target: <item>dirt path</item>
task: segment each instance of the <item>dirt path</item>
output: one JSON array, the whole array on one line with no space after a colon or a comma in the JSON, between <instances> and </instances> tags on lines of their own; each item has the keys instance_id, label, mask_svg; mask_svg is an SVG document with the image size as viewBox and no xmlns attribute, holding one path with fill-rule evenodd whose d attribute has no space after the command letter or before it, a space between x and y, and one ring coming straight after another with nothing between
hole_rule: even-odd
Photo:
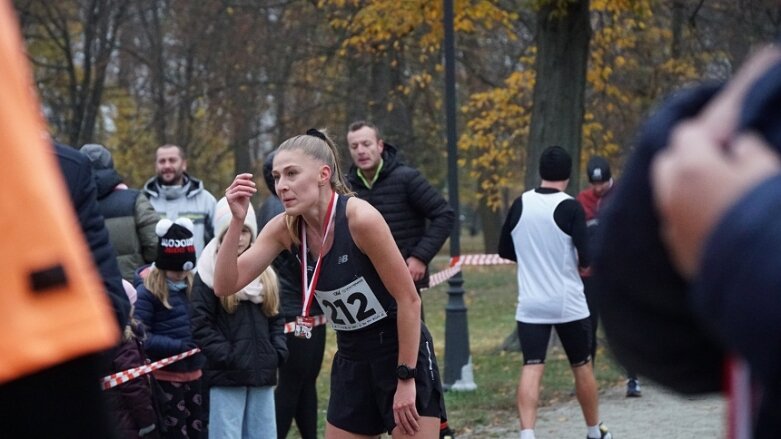
<instances>
[{"instance_id":1,"label":"dirt path","mask_svg":"<svg viewBox=\"0 0 781 439\"><path fill-rule=\"evenodd\" d=\"M726 404L721 396L693 397L684 397L670 393L659 387L643 382L643 398L625 398L623 386L600 391L600 407L601 417L611 430L615 439L663 438L667 439L724 438ZM585 437L585 430L579 406L574 399L555 406L540 408L535 434L538 439L560 439ZM478 439L489 438L516 439L520 436L517 418L508 414L507 422L503 425L483 427L457 435L459 439Z\"/></svg>"}]
</instances>

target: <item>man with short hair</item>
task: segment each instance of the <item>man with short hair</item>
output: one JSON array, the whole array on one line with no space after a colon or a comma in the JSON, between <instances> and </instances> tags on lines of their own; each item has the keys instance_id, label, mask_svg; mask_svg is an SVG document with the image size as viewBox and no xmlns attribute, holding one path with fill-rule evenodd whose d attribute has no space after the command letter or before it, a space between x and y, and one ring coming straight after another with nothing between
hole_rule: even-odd
<instances>
[{"instance_id":1,"label":"man with short hair","mask_svg":"<svg viewBox=\"0 0 781 439\"><path fill-rule=\"evenodd\" d=\"M187 174L187 160L185 150L178 145L166 144L157 148L155 159L156 176L149 179L144 186L144 192L155 209L162 217L174 220L180 217L187 217L195 224L194 237L196 249L196 255L199 255L205 245L214 235L212 225L216 203L215 197L205 189L203 182Z\"/></svg>"},{"instance_id":2,"label":"man with short hair","mask_svg":"<svg viewBox=\"0 0 781 439\"><path fill-rule=\"evenodd\" d=\"M455 223L455 212L449 204L418 170L398 160L396 147L383 141L378 128L372 123L365 121L356 121L348 127L347 142L353 163L348 172L347 179L356 195L373 205L387 222L393 237L406 262L419 295L421 289L429 286L428 265L450 235ZM440 438L453 438L453 433L447 422L447 418L442 418ZM421 319L425 320L423 310L421 306Z\"/></svg>"},{"instance_id":3,"label":"man with short hair","mask_svg":"<svg viewBox=\"0 0 781 439\"><path fill-rule=\"evenodd\" d=\"M572 160L568 152L559 146L550 146L543 151L539 162L540 186L524 193L513 202L500 234L499 255L504 258L517 261L518 300L516 318L523 357L523 365L517 392L517 402L521 428L520 439L533 439L540 389L549 339L554 328L567 355L575 380L576 395L587 425L587 438L608 439L613 437L599 419L597 386L591 363L591 323L579 271L589 267L585 217L581 205L564 191L568 184L572 167Z\"/></svg>"},{"instance_id":4,"label":"man with short hair","mask_svg":"<svg viewBox=\"0 0 781 439\"><path fill-rule=\"evenodd\" d=\"M427 265L440 249L449 236L455 223L455 213L447 202L419 171L398 160L396 147L383 141L378 128L365 120L351 123L346 138L353 164L348 172L347 179L356 195L372 204L379 211L386 221L407 265L418 290L428 287L429 277Z\"/></svg>"}]
</instances>

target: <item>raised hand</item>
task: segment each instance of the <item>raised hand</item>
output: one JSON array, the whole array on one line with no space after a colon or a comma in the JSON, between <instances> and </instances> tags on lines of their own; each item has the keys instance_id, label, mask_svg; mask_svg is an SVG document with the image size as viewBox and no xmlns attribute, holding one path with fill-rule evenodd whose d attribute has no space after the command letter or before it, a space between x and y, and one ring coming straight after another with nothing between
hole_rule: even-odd
<instances>
[{"instance_id":1,"label":"raised hand","mask_svg":"<svg viewBox=\"0 0 781 439\"><path fill-rule=\"evenodd\" d=\"M236 176L234 180L226 190L225 195L233 217L243 222L247 214L250 204L251 197L257 192L256 185L253 179L253 175L249 173L244 173Z\"/></svg>"}]
</instances>

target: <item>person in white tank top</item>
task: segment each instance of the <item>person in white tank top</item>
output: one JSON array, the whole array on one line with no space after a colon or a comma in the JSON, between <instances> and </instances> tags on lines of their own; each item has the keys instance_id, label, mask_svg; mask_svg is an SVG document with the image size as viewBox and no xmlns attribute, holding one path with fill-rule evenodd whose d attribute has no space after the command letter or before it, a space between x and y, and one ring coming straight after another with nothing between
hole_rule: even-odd
<instances>
[{"instance_id":1,"label":"person in white tank top","mask_svg":"<svg viewBox=\"0 0 781 439\"><path fill-rule=\"evenodd\" d=\"M551 330L555 328L569 359L575 380L576 394L582 409L587 427L587 438L608 439L613 437L599 417L597 387L591 363L591 334L589 314L579 270L588 270L588 259L585 215L581 206L576 200L564 192L568 184L573 162L568 152L559 146L550 146L544 150L540 158L539 170L542 182L538 188L526 192L516 199L511 207L500 234L499 255L517 262L518 298L516 317L524 362L517 391L517 403L521 426L520 439L533 439L537 413L537 406L546 353Z\"/></svg>"}]
</instances>

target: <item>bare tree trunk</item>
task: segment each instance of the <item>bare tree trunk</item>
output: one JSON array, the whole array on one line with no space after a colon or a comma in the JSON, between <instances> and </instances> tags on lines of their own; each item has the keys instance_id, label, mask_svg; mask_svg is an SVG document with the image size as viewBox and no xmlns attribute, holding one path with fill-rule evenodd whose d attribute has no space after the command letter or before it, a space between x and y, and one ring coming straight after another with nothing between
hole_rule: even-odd
<instances>
[{"instance_id":1,"label":"bare tree trunk","mask_svg":"<svg viewBox=\"0 0 781 439\"><path fill-rule=\"evenodd\" d=\"M582 139L582 125L584 113L584 96L589 45L591 33L589 17L589 0L567 2L566 13L562 14L552 0L538 11L538 26L536 66L536 81L533 94L533 106L531 120L529 146L527 152L527 166L525 184L527 189L533 188L539 181L537 164L539 156L543 149L550 145L558 145L566 149L572 156L576 164L580 155ZM570 180L576 184L579 180L579 166L575 165Z\"/></svg>"},{"instance_id":2,"label":"bare tree trunk","mask_svg":"<svg viewBox=\"0 0 781 439\"><path fill-rule=\"evenodd\" d=\"M491 254L497 252L499 237L503 220L504 219L500 210L495 210L487 206L484 199L481 200L477 208L477 213L479 216L482 227L485 252Z\"/></svg>"},{"instance_id":3,"label":"bare tree trunk","mask_svg":"<svg viewBox=\"0 0 781 439\"><path fill-rule=\"evenodd\" d=\"M683 29L685 16L685 5L683 4L683 0L672 0L672 36L671 49L672 57L676 59L681 57L682 50Z\"/></svg>"},{"instance_id":4,"label":"bare tree trunk","mask_svg":"<svg viewBox=\"0 0 781 439\"><path fill-rule=\"evenodd\" d=\"M94 137L96 123L99 116L106 82L107 71L117 47L117 40L120 29L125 19L125 12L127 8L127 2L122 1L117 4L106 4L99 2L94 14L95 19L98 20L97 27L98 32L94 42L90 42L95 46L94 62L92 67L94 71L94 79L89 83L84 82L83 87L86 91L85 98L83 119L81 125L82 129L78 139L74 146L96 141ZM85 81L90 77L85 75Z\"/></svg>"}]
</instances>

